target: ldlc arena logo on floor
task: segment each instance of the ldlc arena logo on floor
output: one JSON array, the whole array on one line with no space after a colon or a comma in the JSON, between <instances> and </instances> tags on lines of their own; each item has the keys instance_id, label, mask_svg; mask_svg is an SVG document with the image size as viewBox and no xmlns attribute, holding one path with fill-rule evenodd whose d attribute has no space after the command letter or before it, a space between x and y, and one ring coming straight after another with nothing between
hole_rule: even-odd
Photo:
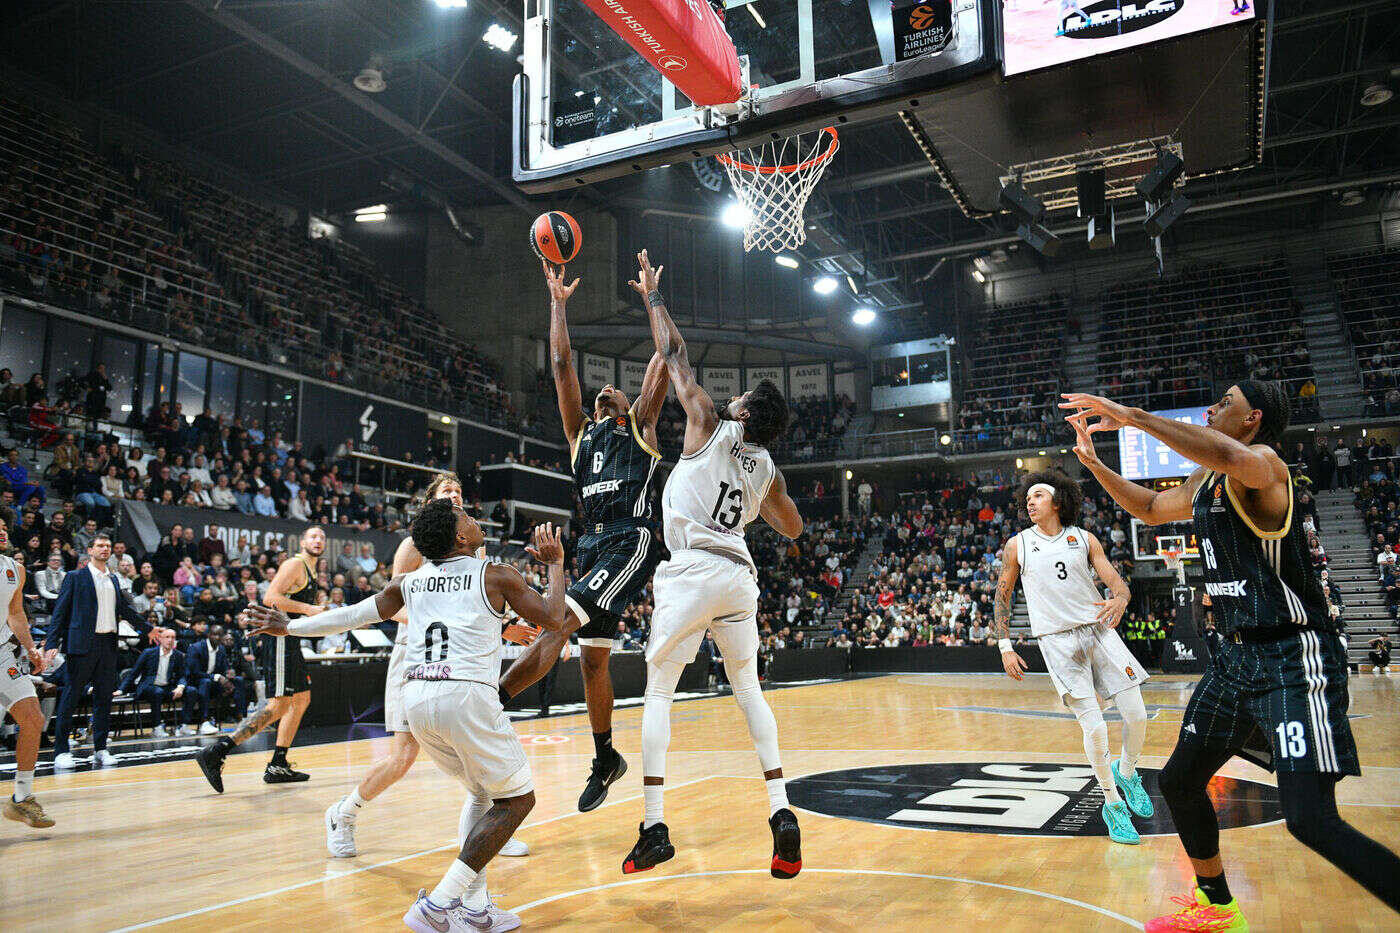
<instances>
[{"instance_id":1,"label":"ldlc arena logo on floor","mask_svg":"<svg viewBox=\"0 0 1400 933\"><path fill-rule=\"evenodd\" d=\"M1095 39L1126 34L1158 24L1179 12L1187 0L1100 0L1089 2L1080 1L1077 9L1072 9L1063 20L1062 27L1066 37L1078 39Z\"/></svg>"},{"instance_id":2,"label":"ldlc arena logo on floor","mask_svg":"<svg viewBox=\"0 0 1400 933\"><path fill-rule=\"evenodd\" d=\"M1037 763L968 762L879 766L822 773L788 782L789 800L800 808L825 815L919 829L1042 836L1107 836L1107 830L1099 814L1104 800L1090 767ZM1252 781L1217 777L1209 787L1222 829L1233 829L1282 819L1276 788ZM1175 832L1166 806L1158 794L1157 769L1138 768L1154 801L1155 815L1149 819L1133 820L1142 835L1169 835Z\"/></svg>"}]
</instances>

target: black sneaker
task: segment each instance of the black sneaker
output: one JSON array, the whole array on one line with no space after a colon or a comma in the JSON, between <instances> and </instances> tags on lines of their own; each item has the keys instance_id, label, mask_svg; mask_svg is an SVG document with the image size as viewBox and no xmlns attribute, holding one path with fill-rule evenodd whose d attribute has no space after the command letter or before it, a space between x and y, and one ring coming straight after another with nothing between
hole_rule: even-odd
<instances>
[{"instance_id":1,"label":"black sneaker","mask_svg":"<svg viewBox=\"0 0 1400 933\"><path fill-rule=\"evenodd\" d=\"M607 797L608 788L627 772L626 760L618 753L614 751L612 761L606 763L598 758L593 759L590 776L578 803L578 811L587 812L599 807Z\"/></svg>"},{"instance_id":2,"label":"black sneaker","mask_svg":"<svg viewBox=\"0 0 1400 933\"><path fill-rule=\"evenodd\" d=\"M269 762L264 773L264 782L269 784L292 783L303 782L309 780L309 773L295 771L289 763L283 763Z\"/></svg>"},{"instance_id":3,"label":"black sneaker","mask_svg":"<svg viewBox=\"0 0 1400 933\"><path fill-rule=\"evenodd\" d=\"M668 827L663 823L658 823L649 828L645 828L644 823L639 825L639 839L621 868L626 875L648 870L663 862L670 860L675 855L675 850L669 839Z\"/></svg>"},{"instance_id":4,"label":"black sneaker","mask_svg":"<svg viewBox=\"0 0 1400 933\"><path fill-rule=\"evenodd\" d=\"M217 743L203 748L196 754L196 759L204 775L211 786L216 792L221 794L225 791L222 779L222 770L224 766L227 754L226 748Z\"/></svg>"},{"instance_id":5,"label":"black sneaker","mask_svg":"<svg viewBox=\"0 0 1400 933\"><path fill-rule=\"evenodd\" d=\"M802 867L800 829L795 814L787 808L781 808L769 820L773 838L773 852L770 871L774 878L791 879L799 873Z\"/></svg>"}]
</instances>

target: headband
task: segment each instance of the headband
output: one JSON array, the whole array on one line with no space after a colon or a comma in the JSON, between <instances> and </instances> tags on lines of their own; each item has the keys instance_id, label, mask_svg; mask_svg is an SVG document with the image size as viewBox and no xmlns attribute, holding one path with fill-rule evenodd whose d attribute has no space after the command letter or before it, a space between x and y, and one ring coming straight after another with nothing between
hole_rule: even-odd
<instances>
[{"instance_id":1,"label":"headband","mask_svg":"<svg viewBox=\"0 0 1400 933\"><path fill-rule=\"evenodd\" d=\"M1031 493L1038 489L1045 489L1053 498L1056 492L1054 487L1046 483L1035 483L1027 489L1027 497Z\"/></svg>"}]
</instances>

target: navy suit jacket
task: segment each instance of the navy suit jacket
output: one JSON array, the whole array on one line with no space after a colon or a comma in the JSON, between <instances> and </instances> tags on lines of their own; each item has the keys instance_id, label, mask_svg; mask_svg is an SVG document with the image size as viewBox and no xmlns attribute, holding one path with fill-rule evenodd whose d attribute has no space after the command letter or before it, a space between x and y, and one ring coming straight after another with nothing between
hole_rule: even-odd
<instances>
[{"instance_id":1,"label":"navy suit jacket","mask_svg":"<svg viewBox=\"0 0 1400 933\"><path fill-rule=\"evenodd\" d=\"M158 672L159 660L161 650L159 646L151 646L143 651L134 667L129 670L121 682L120 689L125 693L139 692L154 682ZM172 651L168 666L166 687L173 690L177 686L187 686L185 654L177 648ZM134 683L136 690L131 690Z\"/></svg>"},{"instance_id":2,"label":"navy suit jacket","mask_svg":"<svg viewBox=\"0 0 1400 933\"><path fill-rule=\"evenodd\" d=\"M200 638L189 647L187 654L186 682L193 688L197 688L209 675L206 673L209 661L208 638ZM214 673L225 675L229 668L225 649L221 645L216 649Z\"/></svg>"},{"instance_id":3,"label":"navy suit jacket","mask_svg":"<svg viewBox=\"0 0 1400 933\"><path fill-rule=\"evenodd\" d=\"M64 577L49 623L45 644L46 648L60 648L67 656L89 653L94 639L97 611L97 598L94 582L88 565L84 565ZM151 627L131 604L129 595L120 587L116 574L108 573L116 594L115 608L118 618L127 620L139 633L149 633Z\"/></svg>"}]
</instances>

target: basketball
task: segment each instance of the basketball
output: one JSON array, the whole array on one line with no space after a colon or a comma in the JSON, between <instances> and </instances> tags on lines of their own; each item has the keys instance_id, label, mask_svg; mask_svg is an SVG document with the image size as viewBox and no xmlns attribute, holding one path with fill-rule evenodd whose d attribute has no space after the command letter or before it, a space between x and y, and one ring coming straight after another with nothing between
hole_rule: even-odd
<instances>
[{"instance_id":1,"label":"basketball","mask_svg":"<svg viewBox=\"0 0 1400 933\"><path fill-rule=\"evenodd\" d=\"M570 214L560 211L550 211L538 216L531 225L531 245L534 252L542 259L557 265L562 265L571 261L577 254L581 245L581 233L578 223Z\"/></svg>"}]
</instances>

